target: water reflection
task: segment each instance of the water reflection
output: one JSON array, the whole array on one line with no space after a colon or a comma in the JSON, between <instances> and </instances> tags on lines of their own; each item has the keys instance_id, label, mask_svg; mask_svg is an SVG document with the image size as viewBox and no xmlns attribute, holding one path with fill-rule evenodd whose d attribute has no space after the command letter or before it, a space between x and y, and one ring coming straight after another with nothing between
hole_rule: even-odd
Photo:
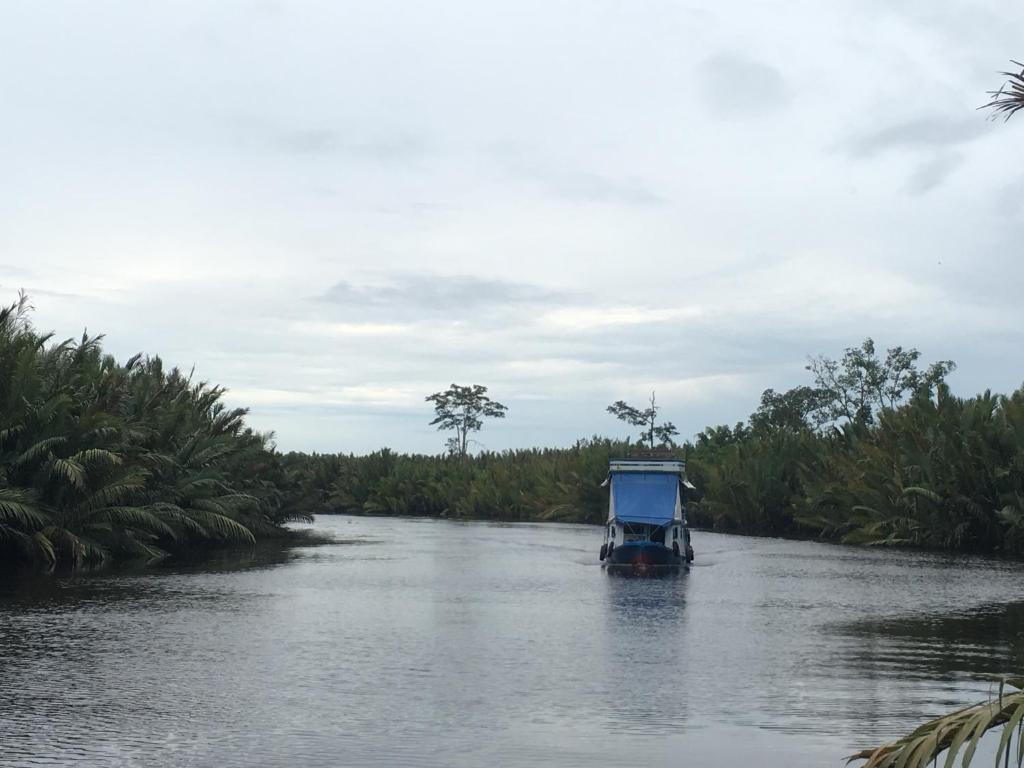
<instances>
[{"instance_id":1,"label":"water reflection","mask_svg":"<svg viewBox=\"0 0 1024 768\"><path fill-rule=\"evenodd\" d=\"M686 587L688 572L684 570L656 578L634 578L611 574L605 580L606 605L609 609L609 618L616 622L631 624L653 625L667 630L681 631L686 601Z\"/></svg>"},{"instance_id":2,"label":"water reflection","mask_svg":"<svg viewBox=\"0 0 1024 768\"><path fill-rule=\"evenodd\" d=\"M1024 582L1019 564L831 547L808 543L700 534L700 559L690 571L660 579L616 578L602 573L594 551L601 529L576 526L529 526L338 518L320 523L347 544L254 553L209 564L168 563L156 571L53 578L0 587L0 742L10 763L181 765L438 766L618 766L642 756L647 765L693 765L836 765L856 747L897 734L926 715L979 698L989 685L979 675L1015 670L1024 662Z\"/></svg>"},{"instance_id":3,"label":"water reflection","mask_svg":"<svg viewBox=\"0 0 1024 768\"><path fill-rule=\"evenodd\" d=\"M1018 674L1024 667L1024 602L1013 602L1006 604L989 604L973 610L946 614L878 619L867 618L833 627L835 633L855 641L850 647L850 662L862 669L871 668L885 670L896 668L906 677L947 678L959 676L999 675Z\"/></svg>"},{"instance_id":4,"label":"water reflection","mask_svg":"<svg viewBox=\"0 0 1024 768\"><path fill-rule=\"evenodd\" d=\"M627 578L611 575L603 580L605 599L604 643L600 673L605 681L609 726L616 732L627 730L642 733L660 732L667 728L683 733L688 723L689 687L692 682L687 674L688 656L684 648L686 633L686 598L687 576L685 571L656 579Z\"/></svg>"}]
</instances>

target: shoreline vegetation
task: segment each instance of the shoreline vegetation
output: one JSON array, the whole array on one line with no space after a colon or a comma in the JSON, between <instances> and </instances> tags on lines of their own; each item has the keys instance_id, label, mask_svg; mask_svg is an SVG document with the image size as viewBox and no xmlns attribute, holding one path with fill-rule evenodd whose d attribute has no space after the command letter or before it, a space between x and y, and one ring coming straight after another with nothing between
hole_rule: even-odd
<instances>
[{"instance_id":1,"label":"shoreline vegetation","mask_svg":"<svg viewBox=\"0 0 1024 768\"><path fill-rule=\"evenodd\" d=\"M245 409L230 409L221 401L225 389L194 379L177 368L166 369L160 358L137 355L120 364L102 351L100 335L55 343L51 334L37 333L30 320L31 306L23 292L15 303L0 309L0 565L62 571L113 561L154 560L173 553L193 553L238 545L251 546L259 539L291 536L284 523L312 518L290 507L279 455L269 448L271 435L257 433L244 424Z\"/></svg>"},{"instance_id":2,"label":"shoreline vegetation","mask_svg":"<svg viewBox=\"0 0 1024 768\"><path fill-rule=\"evenodd\" d=\"M57 342L33 328L29 300L23 295L0 314L0 564L50 570L208 551L294 535L285 524L331 513L602 524L607 511L604 481L609 460L654 447L655 401L644 415L645 431L637 441L594 436L569 447L428 455L379 450L367 455L279 453L270 434L257 433L245 424L246 409L230 409L221 401L225 390L141 354L121 364L102 352L100 336ZM1024 556L1024 390L963 398L952 395L944 379L955 367L949 360L918 370L919 352L896 347L880 355L869 338L837 360L816 356L807 367L814 382L780 393L767 389L747 422L704 429L694 440L677 446L666 428L661 449L686 460L688 476L698 490L690 495L689 516L693 526L722 532Z\"/></svg>"},{"instance_id":3,"label":"shoreline vegetation","mask_svg":"<svg viewBox=\"0 0 1024 768\"><path fill-rule=\"evenodd\" d=\"M693 527L723 532L987 554L1024 556L1024 389L1005 396L986 393L964 398L952 395L944 379L956 366L949 360L918 369L919 351L895 346L880 355L869 338L836 361L819 355L808 362L813 383L781 393L766 389L757 410L745 422L708 428L680 446L663 440L661 449L687 462L687 476L697 488L689 500L688 515ZM656 409L652 396L648 427L636 442L595 436L564 449L535 449L442 456L398 454L385 448L365 456L287 453L282 459L294 486L298 509L308 512L443 517L467 519L604 523L608 501L602 488L609 460L652 448Z\"/></svg>"}]
</instances>

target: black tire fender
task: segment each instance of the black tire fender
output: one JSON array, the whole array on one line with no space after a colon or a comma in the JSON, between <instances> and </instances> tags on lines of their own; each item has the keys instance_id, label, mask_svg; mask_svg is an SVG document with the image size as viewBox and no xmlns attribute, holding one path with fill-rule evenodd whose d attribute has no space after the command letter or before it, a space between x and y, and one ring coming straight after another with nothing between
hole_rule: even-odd
<instances>
[{"instance_id":1,"label":"black tire fender","mask_svg":"<svg viewBox=\"0 0 1024 768\"><path fill-rule=\"evenodd\" d=\"M599 560L604 561L606 557L608 549L608 544L603 544L600 549L599 554Z\"/></svg>"}]
</instances>

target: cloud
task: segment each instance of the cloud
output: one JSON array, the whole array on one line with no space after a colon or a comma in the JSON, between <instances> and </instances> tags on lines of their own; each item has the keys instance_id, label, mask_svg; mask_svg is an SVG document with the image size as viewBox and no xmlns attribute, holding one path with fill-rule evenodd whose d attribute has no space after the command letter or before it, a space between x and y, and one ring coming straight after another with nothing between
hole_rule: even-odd
<instances>
[{"instance_id":1,"label":"cloud","mask_svg":"<svg viewBox=\"0 0 1024 768\"><path fill-rule=\"evenodd\" d=\"M1021 176L998 190L995 196L995 210L999 215L1012 219L1021 215L1024 210L1024 176Z\"/></svg>"},{"instance_id":2,"label":"cloud","mask_svg":"<svg viewBox=\"0 0 1024 768\"><path fill-rule=\"evenodd\" d=\"M304 129L280 132L273 136L271 143L276 150L294 155L324 156L337 154L354 156L381 162L406 162L418 159L430 154L431 150L426 141L411 135L400 135L363 140L347 137L336 131L325 129Z\"/></svg>"},{"instance_id":3,"label":"cloud","mask_svg":"<svg viewBox=\"0 0 1024 768\"><path fill-rule=\"evenodd\" d=\"M698 70L701 93L706 106L715 116L723 118L748 118L753 115L762 115L774 112L786 106L790 99L785 79L776 68L741 54L721 53L703 61Z\"/></svg>"},{"instance_id":4,"label":"cloud","mask_svg":"<svg viewBox=\"0 0 1024 768\"><path fill-rule=\"evenodd\" d=\"M36 296L43 296L66 299L80 299L85 298L85 294L63 291L53 290L30 286L19 286L16 290L23 289L30 299ZM11 287L2 284L1 285L5 288Z\"/></svg>"},{"instance_id":5,"label":"cloud","mask_svg":"<svg viewBox=\"0 0 1024 768\"><path fill-rule=\"evenodd\" d=\"M639 401L654 387L683 432L750 414L761 390L805 383L807 353L836 354L870 334L881 343L918 345L926 355L968 360L979 388L1017 386L1024 311L1013 293L1024 273L1016 247L1024 236L1024 182L1009 157L1020 125L991 124L975 109L1003 79L1009 40L1024 40L1024 17L991 0L939 10L925 0L847 4L809 3L788 7L785 40L765 33L779 23L777 7L704 2L694 9L659 0L640 14L628 3L526 3L500 17L481 3L310 3L300 14L273 0L245 0L240 4L104 5L104 11L56 22L40 3L19 4L17 33L0 50L2 68L23 75L4 98L8 111L26 118L0 122L4 184L0 186L0 283L29 286L40 326L71 337L87 322L121 359L142 348L228 387L291 447L363 450L378 446L441 449L421 397L454 381L486 384L503 403L534 397L494 430L492 448L561 441L617 424L603 409L616 398Z\"/></svg>"},{"instance_id":6,"label":"cloud","mask_svg":"<svg viewBox=\"0 0 1024 768\"><path fill-rule=\"evenodd\" d=\"M507 360L502 362L498 369L513 379L549 379L555 377L607 376L609 372L620 368L618 363L606 361L590 361L581 359L557 357L553 358L533 357L535 358Z\"/></svg>"},{"instance_id":7,"label":"cloud","mask_svg":"<svg viewBox=\"0 0 1024 768\"><path fill-rule=\"evenodd\" d=\"M668 202L665 198L652 190L636 179L615 179L595 173L581 172L557 172L553 171L546 174L536 173L535 177L551 192L561 198L574 202L616 204L632 206L660 205Z\"/></svg>"},{"instance_id":8,"label":"cloud","mask_svg":"<svg viewBox=\"0 0 1024 768\"><path fill-rule=\"evenodd\" d=\"M570 294L530 284L466 275L405 274L393 278L384 285L357 285L347 281L339 281L318 298L323 301L345 308L387 310L406 315L426 312L434 316L462 316L478 310L489 312L517 307L523 307L571 299Z\"/></svg>"},{"instance_id":9,"label":"cloud","mask_svg":"<svg viewBox=\"0 0 1024 768\"><path fill-rule=\"evenodd\" d=\"M489 146L489 154L498 161L509 176L535 184L554 197L575 203L633 206L659 206L668 202L667 198L653 189L641 179L633 176L621 176L567 167L564 160L554 160L540 156L533 150L505 142L497 142Z\"/></svg>"},{"instance_id":10,"label":"cloud","mask_svg":"<svg viewBox=\"0 0 1024 768\"><path fill-rule=\"evenodd\" d=\"M292 328L297 332L312 335L318 335L340 337L387 336L408 332L413 327L405 324L383 323L338 323L309 321L292 323Z\"/></svg>"},{"instance_id":11,"label":"cloud","mask_svg":"<svg viewBox=\"0 0 1024 768\"><path fill-rule=\"evenodd\" d=\"M0 275L5 275L21 277L31 277L35 274L21 266L4 263L0 263Z\"/></svg>"},{"instance_id":12,"label":"cloud","mask_svg":"<svg viewBox=\"0 0 1024 768\"><path fill-rule=\"evenodd\" d=\"M378 408L419 408L423 401L422 386L416 387L368 384L364 385L342 386L336 388L310 387L306 389L238 388L229 390L230 400L261 406L305 406L316 408L324 405L337 406L351 405Z\"/></svg>"},{"instance_id":13,"label":"cloud","mask_svg":"<svg viewBox=\"0 0 1024 768\"><path fill-rule=\"evenodd\" d=\"M907 182L907 188L913 195L922 195L942 184L964 161L963 153L952 151L943 151L935 154L921 165L917 169L909 178Z\"/></svg>"},{"instance_id":14,"label":"cloud","mask_svg":"<svg viewBox=\"0 0 1024 768\"><path fill-rule=\"evenodd\" d=\"M853 157L870 158L891 150L908 149L928 149L945 148L972 141L983 135L990 126L984 121L975 116L956 118L940 116L932 116L897 123L878 130L872 130L854 138L848 142L847 149Z\"/></svg>"},{"instance_id":15,"label":"cloud","mask_svg":"<svg viewBox=\"0 0 1024 768\"><path fill-rule=\"evenodd\" d=\"M702 316L703 310L697 306L674 308L661 308L601 306L602 307L569 307L556 309L545 313L539 320L540 325L561 331L572 330L587 330L620 326L649 325L692 319Z\"/></svg>"},{"instance_id":16,"label":"cloud","mask_svg":"<svg viewBox=\"0 0 1024 768\"><path fill-rule=\"evenodd\" d=\"M973 117L958 117L932 116L898 123L854 137L845 147L849 155L857 159L871 159L890 152L905 151L923 154L924 158L906 180L905 188L911 195L920 196L936 188L945 182L964 161L963 153L955 151L955 147L969 143L983 136L989 127L986 121Z\"/></svg>"}]
</instances>

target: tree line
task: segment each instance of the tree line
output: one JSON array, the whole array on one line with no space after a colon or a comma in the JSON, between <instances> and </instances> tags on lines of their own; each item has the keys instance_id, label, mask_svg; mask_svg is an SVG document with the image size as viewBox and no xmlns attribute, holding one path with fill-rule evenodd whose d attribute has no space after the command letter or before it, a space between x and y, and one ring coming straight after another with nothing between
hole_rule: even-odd
<instances>
[{"instance_id":1,"label":"tree line","mask_svg":"<svg viewBox=\"0 0 1024 768\"><path fill-rule=\"evenodd\" d=\"M1007 395L953 396L944 379L956 368L950 360L923 365L918 350L895 347L880 351L870 338L834 359L819 355L808 360L808 382L784 392L766 389L748 420L704 429L691 441L676 443L677 427L658 418L661 408L654 397L641 409L618 400L606 409L639 431L635 438L589 437L567 448L471 452L469 435L481 428L484 418L504 418L509 410L489 397L485 386L455 386L425 399L434 406L436 427L455 434L443 454L400 454L385 448L367 455L278 453L269 435L256 432L245 424L246 410L226 407L222 389L141 354L121 363L103 353L100 336L57 342L33 328L25 296L0 311L0 563L27 563L56 568L238 544L286 535L285 523L324 513L431 516L448 518L602 523L607 515L607 493L601 487L610 459L656 448L686 460L689 479L698 487L688 502L691 523L714 530L750 534L816 537L846 542L1024 554L1024 389Z\"/></svg>"},{"instance_id":2,"label":"tree line","mask_svg":"<svg viewBox=\"0 0 1024 768\"><path fill-rule=\"evenodd\" d=\"M968 399L952 395L945 381L956 365L947 359L922 366L919 350L897 346L881 351L870 338L835 358L819 355L808 359L809 382L783 392L766 389L748 420L706 428L692 441L675 443L676 427L670 422L659 423L656 400L641 410L619 400L606 410L642 430L635 442L594 436L565 449L538 449L468 454L462 431L455 450L439 456L397 454L385 449L366 456L288 454L283 459L298 488L297 507L303 511L601 523L606 518L607 498L598 487L605 476L608 459L658 447L686 460L689 478L697 487L689 502L690 522L709 529L746 534L814 537L856 544L881 544L1024 555L1024 389L1005 396L987 392ZM462 388L485 398L486 387Z\"/></svg>"},{"instance_id":3,"label":"tree line","mask_svg":"<svg viewBox=\"0 0 1024 768\"><path fill-rule=\"evenodd\" d=\"M175 368L166 369L160 358L137 355L121 364L102 352L102 337L85 334L79 339L53 343L52 334L37 333L30 320L31 307L24 293L14 304L0 308L0 566L26 564L46 568L70 568L116 559L160 557L165 554L226 545L254 543L258 537L286 536L285 522L310 517L291 506L281 458L270 447L270 435L257 433L245 424L246 410L229 408L222 402L223 388L199 381Z\"/></svg>"}]
</instances>

